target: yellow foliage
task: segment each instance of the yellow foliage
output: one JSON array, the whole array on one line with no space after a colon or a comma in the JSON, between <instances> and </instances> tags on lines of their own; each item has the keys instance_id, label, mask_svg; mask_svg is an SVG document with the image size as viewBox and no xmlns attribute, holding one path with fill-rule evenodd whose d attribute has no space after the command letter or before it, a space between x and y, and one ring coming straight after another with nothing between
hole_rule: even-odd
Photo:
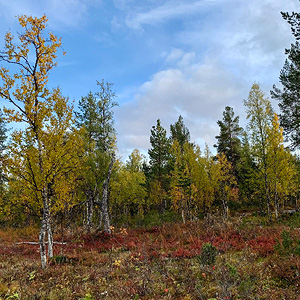
<instances>
[{"instance_id":1,"label":"yellow foliage","mask_svg":"<svg viewBox=\"0 0 300 300\"><path fill-rule=\"evenodd\" d=\"M18 35L17 40L9 31L5 37L5 48L3 52L2 61L15 67L8 69L4 67L0 67L0 76L2 80L0 88L0 96L8 101L13 108L4 108L7 122L25 122L26 126L21 130L15 130L12 134L12 140L7 150L6 165L6 171L10 179L9 183L15 194L13 201L21 203L40 214L42 208L49 207L52 213L67 209L72 204L78 171L81 167L80 155L83 143L78 131L73 129L73 107L68 104L68 99L62 96L59 88L50 91L46 86L48 81L48 73L56 64L56 51L61 45L61 39L50 33L46 36L44 32L48 20L45 15L40 18L22 15L18 17L20 25L24 28L24 32Z\"/></svg>"},{"instance_id":2,"label":"yellow foliage","mask_svg":"<svg viewBox=\"0 0 300 300\"><path fill-rule=\"evenodd\" d=\"M116 211L121 210L128 211L130 206L133 206L137 208L139 214L142 216L144 211L145 203L146 191L144 186L146 181L145 174L134 164L127 164L127 167L121 165L118 170L116 176L113 177L110 184L110 189L111 207Z\"/></svg>"},{"instance_id":3,"label":"yellow foliage","mask_svg":"<svg viewBox=\"0 0 300 300\"><path fill-rule=\"evenodd\" d=\"M285 199L289 195L295 195L298 188L297 179L297 173L293 159L289 151L284 148L283 141L284 141L283 134L283 130L280 126L278 115L275 113L273 118L271 127L269 127L267 131L266 150L266 173L268 180L268 185L271 198L271 204L275 209L282 205Z\"/></svg>"},{"instance_id":4,"label":"yellow foliage","mask_svg":"<svg viewBox=\"0 0 300 300\"><path fill-rule=\"evenodd\" d=\"M202 156L199 148L187 143L183 146L183 151L178 142L176 140L172 146L172 153L175 158L175 162L174 169L171 175L171 195L172 207L179 212L183 210L185 211L187 216L197 215L201 212L208 212L214 200L214 187L215 183L214 176L214 165L212 157L207 152L206 156Z\"/></svg>"}]
</instances>

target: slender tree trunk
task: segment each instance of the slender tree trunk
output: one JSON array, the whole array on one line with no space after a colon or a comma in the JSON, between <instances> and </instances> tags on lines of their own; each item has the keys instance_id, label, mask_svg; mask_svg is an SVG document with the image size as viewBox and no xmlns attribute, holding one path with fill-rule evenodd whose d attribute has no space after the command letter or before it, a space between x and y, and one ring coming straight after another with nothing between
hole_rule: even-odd
<instances>
[{"instance_id":1,"label":"slender tree trunk","mask_svg":"<svg viewBox=\"0 0 300 300\"><path fill-rule=\"evenodd\" d=\"M62 244L61 249L61 256L63 256L63 251L64 235L64 228L63 219L64 215L65 214L61 213L61 225L60 223L61 227L61 240Z\"/></svg>"},{"instance_id":2,"label":"slender tree trunk","mask_svg":"<svg viewBox=\"0 0 300 300\"><path fill-rule=\"evenodd\" d=\"M92 226L92 219L94 211L94 204L98 194L98 186L96 181L94 188L94 190L88 189L85 194L86 196L86 210L87 214L86 219L86 227L89 232Z\"/></svg>"},{"instance_id":3,"label":"slender tree trunk","mask_svg":"<svg viewBox=\"0 0 300 300\"><path fill-rule=\"evenodd\" d=\"M184 224L186 223L185 212L184 198L181 193L180 205L181 209L181 213L183 224Z\"/></svg>"},{"instance_id":4,"label":"slender tree trunk","mask_svg":"<svg viewBox=\"0 0 300 300\"><path fill-rule=\"evenodd\" d=\"M103 216L102 201L100 204L101 207L100 208L99 224L99 229L101 229L103 224ZM96 202L99 203L99 200Z\"/></svg>"},{"instance_id":5,"label":"slender tree trunk","mask_svg":"<svg viewBox=\"0 0 300 300\"><path fill-rule=\"evenodd\" d=\"M221 191L222 200L223 214L224 219L227 220L228 218L229 212L228 203L226 198L226 194L224 184L222 184Z\"/></svg>"},{"instance_id":6,"label":"slender tree trunk","mask_svg":"<svg viewBox=\"0 0 300 300\"><path fill-rule=\"evenodd\" d=\"M224 218L226 221L228 218L228 208L227 201L225 200L223 200L223 204Z\"/></svg>"},{"instance_id":7,"label":"slender tree trunk","mask_svg":"<svg viewBox=\"0 0 300 300\"><path fill-rule=\"evenodd\" d=\"M49 257L53 257L53 238L52 234L50 216L50 215L48 186L45 182L42 191L43 213L42 223L39 236L40 251L41 257L41 262L42 268L46 268L47 259L45 243L45 237L47 231L48 237L48 255ZM39 161L39 165L40 173L43 178L44 175L43 156L43 152L38 133L38 129L35 129L36 140L38 145Z\"/></svg>"},{"instance_id":8,"label":"slender tree trunk","mask_svg":"<svg viewBox=\"0 0 300 300\"><path fill-rule=\"evenodd\" d=\"M225 196L224 195L222 201L223 211L223 215L225 220L229 219L228 218L229 213L228 210L229 210L228 208L228 204L226 198L225 200Z\"/></svg>"},{"instance_id":9,"label":"slender tree trunk","mask_svg":"<svg viewBox=\"0 0 300 300\"><path fill-rule=\"evenodd\" d=\"M88 231L90 231L92 224L93 211L94 203L92 195L89 193L87 193L86 198L86 214L87 212L86 221L86 226Z\"/></svg>"},{"instance_id":10,"label":"slender tree trunk","mask_svg":"<svg viewBox=\"0 0 300 300\"><path fill-rule=\"evenodd\" d=\"M270 202L271 203L269 188L268 180L267 165L267 157L265 151L263 150L263 163L264 168L263 170L265 191L266 199L267 211L267 215L270 222L271 220ZM263 147L264 150L265 149L265 143L263 143Z\"/></svg>"},{"instance_id":11,"label":"slender tree trunk","mask_svg":"<svg viewBox=\"0 0 300 300\"><path fill-rule=\"evenodd\" d=\"M109 206L108 191L109 183L111 178L112 170L113 165L115 161L115 155L113 152L111 159L108 170L107 176L103 184L103 192L102 196L101 209L102 217L100 215L100 222L99 227L101 228L102 219L103 219L103 229L106 233L111 234L110 218L109 213Z\"/></svg>"},{"instance_id":12,"label":"slender tree trunk","mask_svg":"<svg viewBox=\"0 0 300 300\"><path fill-rule=\"evenodd\" d=\"M278 219L279 213L279 205L278 200L277 185L275 181L275 186L274 197L274 201L275 215L276 219Z\"/></svg>"},{"instance_id":13,"label":"slender tree trunk","mask_svg":"<svg viewBox=\"0 0 300 300\"><path fill-rule=\"evenodd\" d=\"M46 187L44 187L42 192L43 208L43 214L41 227L39 235L40 252L41 258L41 262L42 268L46 268L47 258L45 240L46 232L48 236L48 255L49 257L53 257L53 239L51 226L50 213L49 205L48 192Z\"/></svg>"},{"instance_id":14,"label":"slender tree trunk","mask_svg":"<svg viewBox=\"0 0 300 300\"><path fill-rule=\"evenodd\" d=\"M47 261L46 250L45 242L46 226L47 228L46 221L44 215L43 216L42 223L39 235L40 252L41 258L41 262L42 268L45 268L46 266Z\"/></svg>"},{"instance_id":15,"label":"slender tree trunk","mask_svg":"<svg viewBox=\"0 0 300 300\"><path fill-rule=\"evenodd\" d=\"M187 223L186 222L184 209L182 209L182 216L183 224Z\"/></svg>"},{"instance_id":16,"label":"slender tree trunk","mask_svg":"<svg viewBox=\"0 0 300 300\"><path fill-rule=\"evenodd\" d=\"M51 224L50 214L48 214L47 222L47 226L48 242L48 257L53 257L53 237L52 233Z\"/></svg>"},{"instance_id":17,"label":"slender tree trunk","mask_svg":"<svg viewBox=\"0 0 300 300\"><path fill-rule=\"evenodd\" d=\"M88 231L91 229L92 224L93 208L93 202L91 198L88 198L87 201L87 219L86 224Z\"/></svg>"},{"instance_id":18,"label":"slender tree trunk","mask_svg":"<svg viewBox=\"0 0 300 300\"><path fill-rule=\"evenodd\" d=\"M268 185L268 181L266 172L265 173L264 178L265 186L266 200L267 210L267 214L270 221L271 219L270 204L270 195Z\"/></svg>"}]
</instances>

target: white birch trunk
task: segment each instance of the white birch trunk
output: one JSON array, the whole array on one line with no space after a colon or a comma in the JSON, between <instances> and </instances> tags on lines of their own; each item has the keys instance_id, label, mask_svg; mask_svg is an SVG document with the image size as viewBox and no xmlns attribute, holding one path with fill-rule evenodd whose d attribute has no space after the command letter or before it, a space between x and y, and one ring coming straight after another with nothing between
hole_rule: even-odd
<instances>
[{"instance_id":1,"label":"white birch trunk","mask_svg":"<svg viewBox=\"0 0 300 300\"><path fill-rule=\"evenodd\" d=\"M47 261L46 250L45 241L46 227L46 222L43 215L43 218L42 223L39 235L40 252L41 258L41 262L42 268L45 268L46 266Z\"/></svg>"},{"instance_id":2,"label":"white birch trunk","mask_svg":"<svg viewBox=\"0 0 300 300\"><path fill-rule=\"evenodd\" d=\"M87 215L86 220L86 226L88 231L90 230L92 225L93 209L93 199L91 195L87 195L86 198L87 203L86 204L86 211Z\"/></svg>"},{"instance_id":3,"label":"white birch trunk","mask_svg":"<svg viewBox=\"0 0 300 300\"><path fill-rule=\"evenodd\" d=\"M103 190L101 206L101 211L100 222L99 226L101 229L102 222L103 220L103 229L106 233L111 234L111 229L109 213L108 189L112 171L112 169L115 159L115 155L113 152L112 156L111 161L109 165L107 176L103 184Z\"/></svg>"},{"instance_id":4,"label":"white birch trunk","mask_svg":"<svg viewBox=\"0 0 300 300\"><path fill-rule=\"evenodd\" d=\"M47 228L48 240L48 257L53 257L53 238L52 231L51 227L50 216L48 216Z\"/></svg>"},{"instance_id":5,"label":"white birch trunk","mask_svg":"<svg viewBox=\"0 0 300 300\"><path fill-rule=\"evenodd\" d=\"M48 255L49 257L53 257L53 239L51 227L50 216L50 211L48 203L48 194L46 188L44 188L42 192L43 204L43 214L42 223L39 236L40 251L42 268L45 268L47 263L47 256L46 251L45 240L46 232L48 236Z\"/></svg>"}]
</instances>

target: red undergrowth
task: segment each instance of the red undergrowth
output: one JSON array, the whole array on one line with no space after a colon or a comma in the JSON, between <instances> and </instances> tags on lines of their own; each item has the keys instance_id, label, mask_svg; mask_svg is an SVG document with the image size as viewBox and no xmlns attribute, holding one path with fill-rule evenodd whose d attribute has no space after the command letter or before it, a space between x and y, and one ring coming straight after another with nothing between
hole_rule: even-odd
<instances>
[{"instance_id":1,"label":"red undergrowth","mask_svg":"<svg viewBox=\"0 0 300 300\"><path fill-rule=\"evenodd\" d=\"M64 256L79 257L83 253L93 251L100 253L105 253L113 250L118 251L131 251L132 255L140 259L163 259L172 258L174 259L195 257L201 253L201 249L204 243L210 243L216 247L220 252L225 253L229 251L239 251L247 247L252 251L262 256L273 254L276 241L280 236L281 228L257 228L249 230L227 230L221 231L205 230L195 225L171 224L167 224L161 227L156 227L149 229L132 229L116 231L112 236L101 232L72 236L68 237L66 245L54 245L54 249L55 255L66 255ZM35 258L39 258L39 246L24 244L18 245L9 238L9 242L4 242L0 248L0 255L18 255ZM6 241L5 240L2 233L2 241ZM59 241L59 234L55 239Z\"/></svg>"}]
</instances>

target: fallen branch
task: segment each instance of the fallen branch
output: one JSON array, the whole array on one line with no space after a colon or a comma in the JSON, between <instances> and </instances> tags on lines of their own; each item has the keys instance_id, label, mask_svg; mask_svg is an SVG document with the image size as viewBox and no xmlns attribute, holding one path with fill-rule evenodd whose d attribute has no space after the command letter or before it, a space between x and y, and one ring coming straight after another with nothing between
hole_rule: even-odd
<instances>
[{"instance_id":1,"label":"fallen branch","mask_svg":"<svg viewBox=\"0 0 300 300\"><path fill-rule=\"evenodd\" d=\"M34 245L38 245L41 243L37 242L20 242L16 243L16 245L25 244ZM64 245L68 243L64 242L53 242L53 244L59 244ZM45 242L43 243L48 244L48 242Z\"/></svg>"}]
</instances>

